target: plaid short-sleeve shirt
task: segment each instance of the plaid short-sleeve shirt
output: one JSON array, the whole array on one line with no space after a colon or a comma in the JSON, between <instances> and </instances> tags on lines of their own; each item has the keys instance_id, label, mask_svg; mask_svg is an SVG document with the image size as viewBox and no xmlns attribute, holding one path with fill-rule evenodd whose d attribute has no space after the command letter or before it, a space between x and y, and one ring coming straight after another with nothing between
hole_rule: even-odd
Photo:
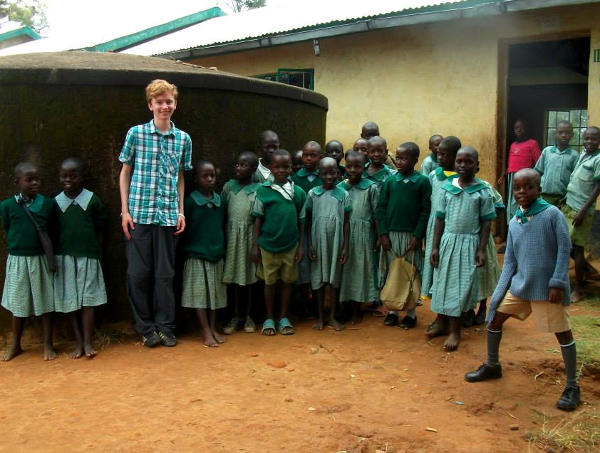
<instances>
[{"instance_id":1,"label":"plaid short-sleeve shirt","mask_svg":"<svg viewBox=\"0 0 600 453\"><path fill-rule=\"evenodd\" d=\"M132 167L131 179L129 193L129 211L134 223L145 224L157 224L163 226L173 226L177 224L178 204L177 182L179 171L192 169L192 144L190 136L185 132L180 130L171 122L171 129L164 134L159 131L152 120L150 122L132 127L127 134L119 157L119 161Z\"/></svg>"}]
</instances>

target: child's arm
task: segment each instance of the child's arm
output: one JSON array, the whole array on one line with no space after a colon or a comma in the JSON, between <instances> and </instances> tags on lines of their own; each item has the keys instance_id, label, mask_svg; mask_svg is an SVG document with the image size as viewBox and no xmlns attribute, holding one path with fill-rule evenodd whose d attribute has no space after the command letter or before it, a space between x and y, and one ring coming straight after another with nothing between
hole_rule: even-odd
<instances>
[{"instance_id":1,"label":"child's arm","mask_svg":"<svg viewBox=\"0 0 600 453\"><path fill-rule=\"evenodd\" d=\"M413 232L413 236L408 246L408 250L421 250L421 242L426 233L427 225L431 210L431 185L428 178L423 178L420 193L420 207L421 207L417 223Z\"/></svg>"},{"instance_id":2,"label":"child's arm","mask_svg":"<svg viewBox=\"0 0 600 453\"><path fill-rule=\"evenodd\" d=\"M491 227L491 220L485 220L481 222L479 242L477 250L475 259L477 267L481 267L485 265L485 261L486 255L485 251L489 238Z\"/></svg>"},{"instance_id":3,"label":"child's arm","mask_svg":"<svg viewBox=\"0 0 600 453\"><path fill-rule=\"evenodd\" d=\"M131 236L129 230L134 230L135 228L132 218L129 212L128 202L130 186L132 165L123 163L119 178L119 187L121 202L121 222L122 230L127 240L131 240Z\"/></svg>"},{"instance_id":4,"label":"child's arm","mask_svg":"<svg viewBox=\"0 0 600 453\"><path fill-rule=\"evenodd\" d=\"M295 257L296 263L298 263L303 259L304 253L303 248L303 244L305 225L303 221L299 221L298 223L299 233L299 241Z\"/></svg>"},{"instance_id":5,"label":"child's arm","mask_svg":"<svg viewBox=\"0 0 600 453\"><path fill-rule=\"evenodd\" d=\"M258 264L260 260L260 253L257 241L263 222L263 218L259 217L255 217L252 243L251 256L252 261L256 264Z\"/></svg>"},{"instance_id":6,"label":"child's arm","mask_svg":"<svg viewBox=\"0 0 600 453\"><path fill-rule=\"evenodd\" d=\"M432 249L430 257L430 262L433 268L438 267L439 261L439 247L442 235L444 231L445 227L445 219L440 217L436 216L434 230L434 235Z\"/></svg>"},{"instance_id":7,"label":"child's arm","mask_svg":"<svg viewBox=\"0 0 600 453\"><path fill-rule=\"evenodd\" d=\"M349 222L350 212L344 212L343 231L343 240L342 253L340 257L340 263L345 264L347 260L348 253L349 237Z\"/></svg>"},{"instance_id":8,"label":"child's arm","mask_svg":"<svg viewBox=\"0 0 600 453\"><path fill-rule=\"evenodd\" d=\"M575 226L579 226L583 221L589 209L595 204L596 200L600 193L600 180L596 180L595 185L588 199L584 205L581 209L575 216L572 223Z\"/></svg>"},{"instance_id":9,"label":"child's arm","mask_svg":"<svg viewBox=\"0 0 600 453\"><path fill-rule=\"evenodd\" d=\"M379 242L385 251L391 251L391 243L388 234L386 219L386 215L389 196L389 185L386 180L381 188L375 213L375 217L377 221Z\"/></svg>"},{"instance_id":10,"label":"child's arm","mask_svg":"<svg viewBox=\"0 0 600 453\"><path fill-rule=\"evenodd\" d=\"M308 244L307 242L308 256L309 260L316 261L317 257L316 253L313 247L312 238L312 216L311 212L307 210L305 214L305 220L304 227L308 232L307 237L308 235Z\"/></svg>"},{"instance_id":11,"label":"child's arm","mask_svg":"<svg viewBox=\"0 0 600 453\"><path fill-rule=\"evenodd\" d=\"M184 206L185 184L184 171L180 170L178 174L177 184L178 200L178 212L176 228L174 235L180 235L184 231L186 224L185 219Z\"/></svg>"},{"instance_id":12,"label":"child's arm","mask_svg":"<svg viewBox=\"0 0 600 453\"><path fill-rule=\"evenodd\" d=\"M570 236L568 226L566 220L563 215L558 212L554 219L553 232L554 230L557 246L557 254L554 272L549 284L549 301L553 303L561 303L565 300L564 295L564 291L567 287L569 279L568 272L571 244Z\"/></svg>"}]
</instances>

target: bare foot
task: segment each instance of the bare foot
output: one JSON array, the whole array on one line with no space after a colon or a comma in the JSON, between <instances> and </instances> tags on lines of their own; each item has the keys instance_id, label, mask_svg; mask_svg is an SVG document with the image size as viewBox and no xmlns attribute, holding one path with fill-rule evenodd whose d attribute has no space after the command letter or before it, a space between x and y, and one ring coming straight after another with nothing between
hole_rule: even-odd
<instances>
[{"instance_id":1,"label":"bare foot","mask_svg":"<svg viewBox=\"0 0 600 453\"><path fill-rule=\"evenodd\" d=\"M222 344L226 342L226 339L222 336L218 334L215 332L213 332L213 336L217 343Z\"/></svg>"},{"instance_id":2,"label":"bare foot","mask_svg":"<svg viewBox=\"0 0 600 453\"><path fill-rule=\"evenodd\" d=\"M452 331L444 343L444 349L447 351L456 351L460 343L461 337L460 339L460 334L453 332Z\"/></svg>"},{"instance_id":3,"label":"bare foot","mask_svg":"<svg viewBox=\"0 0 600 453\"><path fill-rule=\"evenodd\" d=\"M11 349L6 352L2 357L3 362L4 361L9 361L11 360L22 353L23 351L20 345L13 345Z\"/></svg>"},{"instance_id":4,"label":"bare foot","mask_svg":"<svg viewBox=\"0 0 600 453\"><path fill-rule=\"evenodd\" d=\"M76 359L80 358L83 354L84 353L82 345L77 345L73 351L70 355L71 360L72 359Z\"/></svg>"},{"instance_id":5,"label":"bare foot","mask_svg":"<svg viewBox=\"0 0 600 453\"><path fill-rule=\"evenodd\" d=\"M220 346L219 345L219 344L213 336L212 334L205 336L204 343L205 346L211 348Z\"/></svg>"},{"instance_id":6,"label":"bare foot","mask_svg":"<svg viewBox=\"0 0 600 453\"><path fill-rule=\"evenodd\" d=\"M360 324L362 322L363 318L361 315L354 315L352 318L352 324L355 325Z\"/></svg>"},{"instance_id":7,"label":"bare foot","mask_svg":"<svg viewBox=\"0 0 600 453\"><path fill-rule=\"evenodd\" d=\"M345 326L341 323L336 320L337 319L330 319L328 323L331 327L332 327L337 331L341 331L345 329Z\"/></svg>"},{"instance_id":8,"label":"bare foot","mask_svg":"<svg viewBox=\"0 0 600 453\"><path fill-rule=\"evenodd\" d=\"M447 328L443 323L438 320L437 320L428 326L425 332L426 334L430 339L439 336L443 335L447 333Z\"/></svg>"},{"instance_id":9,"label":"bare foot","mask_svg":"<svg viewBox=\"0 0 600 453\"><path fill-rule=\"evenodd\" d=\"M316 330L323 330L324 323L322 322L324 321L317 319L312 328Z\"/></svg>"},{"instance_id":10,"label":"bare foot","mask_svg":"<svg viewBox=\"0 0 600 453\"><path fill-rule=\"evenodd\" d=\"M571 302L576 303L581 301L583 297L583 295L578 289L574 289L571 293Z\"/></svg>"},{"instance_id":11,"label":"bare foot","mask_svg":"<svg viewBox=\"0 0 600 453\"><path fill-rule=\"evenodd\" d=\"M55 350L52 345L45 345L44 348L44 360L46 361L50 361L56 359L57 355Z\"/></svg>"},{"instance_id":12,"label":"bare foot","mask_svg":"<svg viewBox=\"0 0 600 453\"><path fill-rule=\"evenodd\" d=\"M87 344L89 345L84 345L84 351L86 356L91 359L95 357L97 353L94 349L91 344Z\"/></svg>"}]
</instances>

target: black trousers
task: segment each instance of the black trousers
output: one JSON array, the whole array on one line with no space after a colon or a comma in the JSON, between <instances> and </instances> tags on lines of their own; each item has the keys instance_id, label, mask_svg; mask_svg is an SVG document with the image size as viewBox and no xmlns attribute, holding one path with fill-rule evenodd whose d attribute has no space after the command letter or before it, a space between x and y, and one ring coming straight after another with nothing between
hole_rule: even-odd
<instances>
[{"instance_id":1,"label":"black trousers","mask_svg":"<svg viewBox=\"0 0 600 453\"><path fill-rule=\"evenodd\" d=\"M135 230L131 230L131 240L127 242L126 248L127 266L127 289L135 320L135 328L142 335L146 336L154 331L168 333L173 333L175 317L175 300L173 286L176 238L173 234L176 228L156 225L135 224Z\"/></svg>"}]
</instances>

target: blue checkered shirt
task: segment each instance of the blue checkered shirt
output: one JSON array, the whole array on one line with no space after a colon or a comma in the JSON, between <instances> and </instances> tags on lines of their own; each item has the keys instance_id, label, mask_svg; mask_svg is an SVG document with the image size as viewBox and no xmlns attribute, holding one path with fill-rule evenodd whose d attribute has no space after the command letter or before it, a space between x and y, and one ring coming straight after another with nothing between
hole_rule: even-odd
<instances>
[{"instance_id":1,"label":"blue checkered shirt","mask_svg":"<svg viewBox=\"0 0 600 453\"><path fill-rule=\"evenodd\" d=\"M129 212L134 223L141 224L157 224L161 226L173 226L177 225L178 207L177 183L179 170L192 170L192 144L190 136L185 132L177 129L172 122L169 132L162 134L155 126L152 119L150 122L132 127L127 134L119 157L119 161L132 167L131 179L129 193Z\"/></svg>"}]
</instances>

